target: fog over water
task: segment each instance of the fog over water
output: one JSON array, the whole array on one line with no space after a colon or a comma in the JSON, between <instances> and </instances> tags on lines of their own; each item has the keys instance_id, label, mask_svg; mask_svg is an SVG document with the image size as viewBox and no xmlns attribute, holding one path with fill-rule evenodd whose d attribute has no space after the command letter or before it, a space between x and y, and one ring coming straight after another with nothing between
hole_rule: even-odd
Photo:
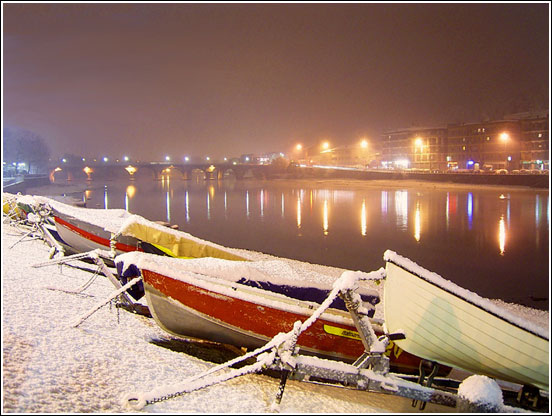
<instances>
[{"instance_id":1,"label":"fog over water","mask_svg":"<svg viewBox=\"0 0 552 416\"><path fill-rule=\"evenodd\" d=\"M542 309L549 308L549 241L550 201L548 191L519 188L452 186L408 182L318 181L275 181L235 180L207 181L196 178L188 181L172 178L154 181L150 179L82 182L82 188L87 190L71 195L85 200L88 208L122 208L152 220L166 221L195 236L227 246L248 249L310 262L357 270L372 271L384 266L383 252L389 249L409 258L424 267L484 297L496 298Z\"/></svg>"}]
</instances>

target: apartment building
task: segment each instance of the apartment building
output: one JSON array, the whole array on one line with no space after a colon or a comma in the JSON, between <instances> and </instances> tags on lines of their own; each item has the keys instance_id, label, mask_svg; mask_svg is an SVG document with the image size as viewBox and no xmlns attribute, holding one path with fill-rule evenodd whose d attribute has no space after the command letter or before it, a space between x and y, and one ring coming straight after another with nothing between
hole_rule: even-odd
<instances>
[{"instance_id":1,"label":"apartment building","mask_svg":"<svg viewBox=\"0 0 552 416\"><path fill-rule=\"evenodd\" d=\"M385 132L381 137L381 166L391 168L411 168L429 170L470 169L549 169L550 138L549 133L549 111L535 113L520 113L509 115L500 120L450 124L445 127L417 127Z\"/></svg>"},{"instance_id":2,"label":"apartment building","mask_svg":"<svg viewBox=\"0 0 552 416\"><path fill-rule=\"evenodd\" d=\"M446 127L413 127L411 128L401 129L387 132L382 135L381 142L381 166L389 168L409 168L429 170L444 170L447 166L447 131Z\"/></svg>"}]
</instances>

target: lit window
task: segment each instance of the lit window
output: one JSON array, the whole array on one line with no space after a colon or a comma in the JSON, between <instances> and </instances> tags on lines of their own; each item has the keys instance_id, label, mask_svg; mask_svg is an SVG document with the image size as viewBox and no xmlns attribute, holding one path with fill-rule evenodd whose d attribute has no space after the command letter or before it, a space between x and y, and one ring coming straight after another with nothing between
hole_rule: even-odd
<instances>
[{"instance_id":1,"label":"lit window","mask_svg":"<svg viewBox=\"0 0 552 416\"><path fill-rule=\"evenodd\" d=\"M540 138L542 138L542 133L539 133L538 136Z\"/></svg>"},{"instance_id":2,"label":"lit window","mask_svg":"<svg viewBox=\"0 0 552 416\"><path fill-rule=\"evenodd\" d=\"M466 146L462 146L462 150L465 151L466 150Z\"/></svg>"}]
</instances>

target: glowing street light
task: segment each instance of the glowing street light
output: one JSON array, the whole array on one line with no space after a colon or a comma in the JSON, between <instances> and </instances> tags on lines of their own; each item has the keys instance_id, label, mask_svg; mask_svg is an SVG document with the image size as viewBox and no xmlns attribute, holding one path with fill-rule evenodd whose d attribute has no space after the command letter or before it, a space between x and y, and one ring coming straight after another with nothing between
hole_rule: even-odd
<instances>
[{"instance_id":1,"label":"glowing street light","mask_svg":"<svg viewBox=\"0 0 552 416\"><path fill-rule=\"evenodd\" d=\"M506 132L502 132L499 137L500 137L500 140L502 140L504 144L504 151L505 157L507 160L511 160L512 159L508 157L506 153L506 147L507 143L510 139L510 137L508 133ZM506 168L508 164L506 160L505 163L505 168Z\"/></svg>"},{"instance_id":2,"label":"glowing street light","mask_svg":"<svg viewBox=\"0 0 552 416\"><path fill-rule=\"evenodd\" d=\"M108 162L109 159L107 157L103 157L103 161L106 162Z\"/></svg>"},{"instance_id":3,"label":"glowing street light","mask_svg":"<svg viewBox=\"0 0 552 416\"><path fill-rule=\"evenodd\" d=\"M421 167L422 158L422 154L424 149L424 145L423 140L421 137L417 136L414 140L414 145L415 147L414 151L416 154L416 149L419 149L418 163L419 162L421 163L419 164Z\"/></svg>"},{"instance_id":4,"label":"glowing street light","mask_svg":"<svg viewBox=\"0 0 552 416\"><path fill-rule=\"evenodd\" d=\"M328 150L330 146L329 142L325 141L327 142L323 142L322 144L322 148L325 150Z\"/></svg>"},{"instance_id":5,"label":"glowing street light","mask_svg":"<svg viewBox=\"0 0 552 416\"><path fill-rule=\"evenodd\" d=\"M297 151L301 151L303 147L301 144L297 144L295 147L295 148Z\"/></svg>"},{"instance_id":6,"label":"glowing street light","mask_svg":"<svg viewBox=\"0 0 552 416\"><path fill-rule=\"evenodd\" d=\"M165 160L168 161L170 161L170 156L165 156Z\"/></svg>"},{"instance_id":7,"label":"glowing street light","mask_svg":"<svg viewBox=\"0 0 552 416\"><path fill-rule=\"evenodd\" d=\"M125 161L129 161L129 157L128 156L124 156L123 159Z\"/></svg>"}]
</instances>

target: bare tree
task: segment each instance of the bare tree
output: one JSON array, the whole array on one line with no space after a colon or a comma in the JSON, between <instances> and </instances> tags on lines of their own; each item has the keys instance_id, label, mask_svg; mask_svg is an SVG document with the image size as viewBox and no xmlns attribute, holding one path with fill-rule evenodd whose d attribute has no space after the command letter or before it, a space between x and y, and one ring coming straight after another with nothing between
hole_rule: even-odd
<instances>
[{"instance_id":1,"label":"bare tree","mask_svg":"<svg viewBox=\"0 0 552 416\"><path fill-rule=\"evenodd\" d=\"M3 162L9 165L15 164L15 172L18 172L19 163L25 163L27 172L31 173L33 169L38 172L47 166L50 155L50 150L44 139L38 134L28 130L14 128L8 127L4 127L3 132Z\"/></svg>"}]
</instances>

